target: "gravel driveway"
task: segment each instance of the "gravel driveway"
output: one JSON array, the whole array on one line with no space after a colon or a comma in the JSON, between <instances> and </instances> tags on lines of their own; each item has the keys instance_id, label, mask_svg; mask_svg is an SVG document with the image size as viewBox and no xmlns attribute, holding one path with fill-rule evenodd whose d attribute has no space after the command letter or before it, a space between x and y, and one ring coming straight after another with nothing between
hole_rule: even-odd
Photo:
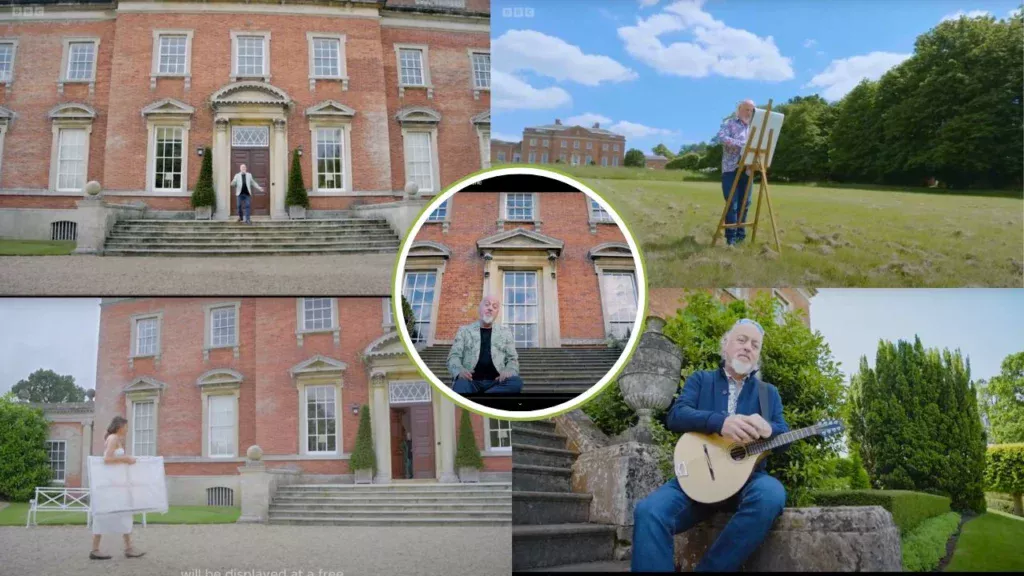
<instances>
[{"instance_id":1,"label":"gravel driveway","mask_svg":"<svg viewBox=\"0 0 1024 576\"><path fill-rule=\"evenodd\" d=\"M0 575L36 575L157 576L355 576L384 574L466 576L506 576L511 573L511 527L379 527L228 525L154 525L144 528L137 526L134 532L136 546L148 553L142 558L126 559L121 552L123 545L119 537L103 539L102 550L113 555L111 560L100 561L88 559L91 535L86 526L0 527Z\"/></svg>"},{"instance_id":2,"label":"gravel driveway","mask_svg":"<svg viewBox=\"0 0 1024 576\"><path fill-rule=\"evenodd\" d=\"M88 255L0 257L0 295L60 296L213 295L335 296L352 295L388 295L396 254L377 254L243 257L105 257Z\"/></svg>"}]
</instances>

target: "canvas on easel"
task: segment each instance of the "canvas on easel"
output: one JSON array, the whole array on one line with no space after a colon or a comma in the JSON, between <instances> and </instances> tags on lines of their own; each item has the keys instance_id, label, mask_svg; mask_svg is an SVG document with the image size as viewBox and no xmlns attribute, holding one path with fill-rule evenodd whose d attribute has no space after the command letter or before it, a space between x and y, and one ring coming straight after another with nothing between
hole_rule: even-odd
<instances>
[{"instance_id":1,"label":"canvas on easel","mask_svg":"<svg viewBox=\"0 0 1024 576\"><path fill-rule=\"evenodd\" d=\"M727 228L744 228L752 225L751 243L755 241L761 209L762 198L766 202L768 213L772 224L777 253L781 254L781 245L771 203L768 184L767 169L771 162L784 117L781 113L771 111L773 100L769 100L766 109L755 109L749 126L747 139L728 195L717 227L710 246L714 246ZM746 222L747 205L749 194L753 191L754 175L760 176L757 205L754 222ZM737 192L742 195L736 223L726 223L727 214ZM737 191L740 175L749 170L751 175L744 190Z\"/></svg>"}]
</instances>

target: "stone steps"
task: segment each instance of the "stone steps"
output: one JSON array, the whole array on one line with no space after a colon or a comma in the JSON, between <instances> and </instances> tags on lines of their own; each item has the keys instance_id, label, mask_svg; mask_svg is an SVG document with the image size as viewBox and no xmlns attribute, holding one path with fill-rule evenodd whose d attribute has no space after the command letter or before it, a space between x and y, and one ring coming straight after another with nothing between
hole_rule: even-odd
<instances>
[{"instance_id":1,"label":"stone steps","mask_svg":"<svg viewBox=\"0 0 1024 576\"><path fill-rule=\"evenodd\" d=\"M397 242L390 239L373 240L355 239L349 239L337 241L324 241L315 239L292 241L282 241L268 242L262 239L253 239L229 242L208 239L189 241L181 241L177 240L163 241L150 238L139 238L137 239L115 239L107 241L106 247L112 249L144 248L161 249L177 248L202 250L207 249L231 249L235 250L276 248L285 250L307 248L354 248L363 247L368 248L397 246Z\"/></svg>"},{"instance_id":2,"label":"stone steps","mask_svg":"<svg viewBox=\"0 0 1024 576\"><path fill-rule=\"evenodd\" d=\"M511 428L513 431L526 430L545 432L562 436L556 433L556 427L555 423L549 420L535 420L533 421L515 421L511 422Z\"/></svg>"},{"instance_id":3,"label":"stone steps","mask_svg":"<svg viewBox=\"0 0 1024 576\"><path fill-rule=\"evenodd\" d=\"M616 535L616 527L608 525L578 523L535 525L518 525L514 523L512 528L513 550L513 571L571 564L587 563L612 560Z\"/></svg>"},{"instance_id":4,"label":"stone steps","mask_svg":"<svg viewBox=\"0 0 1024 576\"><path fill-rule=\"evenodd\" d=\"M336 517L316 518L309 518L302 516L279 516L270 518L269 523L277 525L305 525L328 526L484 526L507 526L511 524L511 519L483 519L468 517L434 518L412 516L402 517L381 518L374 516L353 517L343 518Z\"/></svg>"},{"instance_id":5,"label":"stone steps","mask_svg":"<svg viewBox=\"0 0 1024 576\"><path fill-rule=\"evenodd\" d=\"M276 241L301 241L306 239L325 240L370 239L391 239L391 231L354 231L336 232L332 231L322 232L317 231L275 232L226 233L206 234L194 232L159 232L148 234L141 234L117 231L113 232L108 236L108 240L125 240L144 239L156 241L198 241L215 239L219 241L228 242L258 239L272 239Z\"/></svg>"},{"instance_id":6,"label":"stone steps","mask_svg":"<svg viewBox=\"0 0 1024 576\"><path fill-rule=\"evenodd\" d=\"M537 572L542 572L546 573L551 572L594 573L611 572L629 572L631 567L629 560L609 560L607 561L590 562L577 564L570 564L533 569L522 570L520 571L528 573Z\"/></svg>"},{"instance_id":7,"label":"stone steps","mask_svg":"<svg viewBox=\"0 0 1024 576\"><path fill-rule=\"evenodd\" d=\"M592 494L515 491L512 496L512 513L517 525L585 523L589 520L589 508L593 498Z\"/></svg>"},{"instance_id":8,"label":"stone steps","mask_svg":"<svg viewBox=\"0 0 1024 576\"><path fill-rule=\"evenodd\" d=\"M407 494L449 492L455 494L464 494L478 492L509 492L510 486L508 482L482 482L469 484L453 483L403 483L395 482L388 484L294 484L282 486L276 490L278 494L285 492L314 492L327 491L339 494L357 494L361 493L376 494L388 492Z\"/></svg>"},{"instance_id":9,"label":"stone steps","mask_svg":"<svg viewBox=\"0 0 1024 576\"><path fill-rule=\"evenodd\" d=\"M513 426L513 437L516 442L540 447L559 448L564 448L567 440L565 436L552 431L540 430L529 428L524 428Z\"/></svg>"},{"instance_id":10,"label":"stone steps","mask_svg":"<svg viewBox=\"0 0 1024 576\"><path fill-rule=\"evenodd\" d=\"M512 449L512 463L517 464L533 465L560 468L570 468L575 460L576 455L572 452L563 448L544 447L518 443L514 441L511 445Z\"/></svg>"},{"instance_id":11,"label":"stone steps","mask_svg":"<svg viewBox=\"0 0 1024 576\"><path fill-rule=\"evenodd\" d=\"M527 491L560 492L564 493L571 492L571 469L539 466L512 464L513 480L513 491Z\"/></svg>"},{"instance_id":12,"label":"stone steps","mask_svg":"<svg viewBox=\"0 0 1024 576\"><path fill-rule=\"evenodd\" d=\"M392 503L404 505L417 505L424 504L433 505L474 504L489 504L496 501L495 497L489 496L470 496L454 495L448 496L390 495L387 500ZM307 505L326 506L349 503L363 503L367 500L361 496L331 496L307 495L298 495L278 496L274 502L283 505ZM501 501L507 501L509 492L503 492Z\"/></svg>"}]
</instances>

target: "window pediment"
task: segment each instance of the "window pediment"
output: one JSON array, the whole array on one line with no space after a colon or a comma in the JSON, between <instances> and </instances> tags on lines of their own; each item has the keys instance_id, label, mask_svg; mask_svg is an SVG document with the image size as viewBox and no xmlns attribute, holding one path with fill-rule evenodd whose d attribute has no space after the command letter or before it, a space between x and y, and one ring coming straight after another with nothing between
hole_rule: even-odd
<instances>
[{"instance_id":1,"label":"window pediment","mask_svg":"<svg viewBox=\"0 0 1024 576\"><path fill-rule=\"evenodd\" d=\"M632 260L633 254L628 244L619 242L608 242L596 246L588 251L588 257L592 260L603 258L624 258Z\"/></svg>"},{"instance_id":2,"label":"window pediment","mask_svg":"<svg viewBox=\"0 0 1024 576\"><path fill-rule=\"evenodd\" d=\"M191 116L194 112L194 107L172 98L166 98L148 105L141 110L142 117L173 116Z\"/></svg>"},{"instance_id":3,"label":"window pediment","mask_svg":"<svg viewBox=\"0 0 1024 576\"><path fill-rule=\"evenodd\" d=\"M446 259L450 258L451 252L449 248L439 243L431 241L414 242L408 253L407 258L418 257L440 257Z\"/></svg>"},{"instance_id":4,"label":"window pediment","mask_svg":"<svg viewBox=\"0 0 1024 576\"><path fill-rule=\"evenodd\" d=\"M480 253L509 250L530 250L554 252L556 256L559 256L564 246L564 242L558 239L533 231L522 228L515 228L477 241L477 246Z\"/></svg>"},{"instance_id":5,"label":"window pediment","mask_svg":"<svg viewBox=\"0 0 1024 576\"><path fill-rule=\"evenodd\" d=\"M214 109L226 106L243 105L274 105L286 107L291 105L292 100L283 90L267 83L254 81L242 81L232 83L220 89L211 96L210 101Z\"/></svg>"},{"instance_id":6,"label":"window pediment","mask_svg":"<svg viewBox=\"0 0 1024 576\"><path fill-rule=\"evenodd\" d=\"M471 120L472 124L478 126L485 125L489 126L491 123L491 114L490 109L486 111L472 117Z\"/></svg>"},{"instance_id":7,"label":"window pediment","mask_svg":"<svg viewBox=\"0 0 1024 576\"><path fill-rule=\"evenodd\" d=\"M396 115L396 120L403 125L410 124L438 124L441 120L441 114L431 108L420 106L414 106L401 109Z\"/></svg>"},{"instance_id":8,"label":"window pediment","mask_svg":"<svg viewBox=\"0 0 1024 576\"><path fill-rule=\"evenodd\" d=\"M168 387L166 384L148 376L142 376L135 379L127 386L122 391L127 394L138 393L154 393L158 394Z\"/></svg>"},{"instance_id":9,"label":"window pediment","mask_svg":"<svg viewBox=\"0 0 1024 576\"><path fill-rule=\"evenodd\" d=\"M362 354L366 358L375 358L397 356L402 356L407 353L399 338L398 331L392 331L378 338L368 345Z\"/></svg>"},{"instance_id":10,"label":"window pediment","mask_svg":"<svg viewBox=\"0 0 1024 576\"><path fill-rule=\"evenodd\" d=\"M83 103L75 103L63 103L56 106L49 111L48 116L49 120L85 120L90 121L95 119L96 113L92 107Z\"/></svg>"},{"instance_id":11,"label":"window pediment","mask_svg":"<svg viewBox=\"0 0 1024 576\"><path fill-rule=\"evenodd\" d=\"M292 367L289 371L292 376L295 377L306 375L326 375L335 374L339 375L347 369L347 365L345 362L318 354Z\"/></svg>"},{"instance_id":12,"label":"window pediment","mask_svg":"<svg viewBox=\"0 0 1024 576\"><path fill-rule=\"evenodd\" d=\"M348 119L353 117L357 113L354 109L333 100L327 100L310 107L305 110L305 116L312 119Z\"/></svg>"},{"instance_id":13,"label":"window pediment","mask_svg":"<svg viewBox=\"0 0 1024 576\"><path fill-rule=\"evenodd\" d=\"M215 369L206 372L197 379L196 383L199 388L223 388L225 387L236 388L240 386L243 380L243 375L235 370L229 369Z\"/></svg>"}]
</instances>

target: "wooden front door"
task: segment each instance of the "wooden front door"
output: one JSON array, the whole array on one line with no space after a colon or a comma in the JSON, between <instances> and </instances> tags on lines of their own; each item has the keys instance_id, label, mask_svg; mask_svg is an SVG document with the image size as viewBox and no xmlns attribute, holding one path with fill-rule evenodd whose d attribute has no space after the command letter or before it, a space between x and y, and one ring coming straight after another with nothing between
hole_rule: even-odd
<instances>
[{"instance_id":1,"label":"wooden front door","mask_svg":"<svg viewBox=\"0 0 1024 576\"><path fill-rule=\"evenodd\" d=\"M251 215L269 215L269 194L270 190L269 173L269 148L243 148L233 147L231 153L231 171L232 177L238 173L241 165L245 163L248 172L252 173L253 179L264 189L260 191L254 187L250 190L251 198ZM236 189L233 185L230 190L231 196L231 215L238 215L238 203L235 194Z\"/></svg>"},{"instance_id":2,"label":"wooden front door","mask_svg":"<svg viewBox=\"0 0 1024 576\"><path fill-rule=\"evenodd\" d=\"M436 478L435 470L433 414L433 405L428 403L410 405L411 432L413 449L413 478Z\"/></svg>"},{"instance_id":3,"label":"wooden front door","mask_svg":"<svg viewBox=\"0 0 1024 576\"><path fill-rule=\"evenodd\" d=\"M404 455L402 446L404 441L403 427L402 422L405 409L399 408L391 408L390 413L391 460L391 477L394 479L405 479L405 470Z\"/></svg>"}]
</instances>

